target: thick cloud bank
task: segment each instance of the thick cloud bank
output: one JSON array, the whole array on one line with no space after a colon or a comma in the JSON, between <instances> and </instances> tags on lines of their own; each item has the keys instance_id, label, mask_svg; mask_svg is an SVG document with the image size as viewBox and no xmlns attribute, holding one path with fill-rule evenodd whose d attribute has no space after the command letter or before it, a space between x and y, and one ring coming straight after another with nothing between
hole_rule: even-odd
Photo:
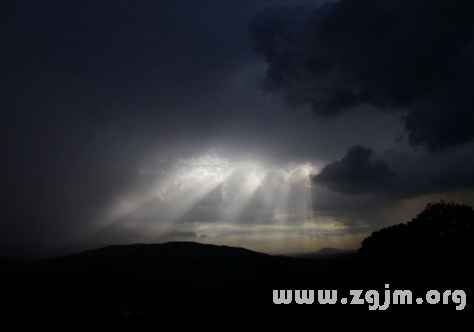
<instances>
[{"instance_id":1,"label":"thick cloud bank","mask_svg":"<svg viewBox=\"0 0 474 332\"><path fill-rule=\"evenodd\" d=\"M384 188L395 175L391 170L388 164L383 161L377 160L373 160L373 150L362 146L354 146L349 148L347 153L340 161L336 161L324 167L318 175L312 177L312 182L318 184L324 185L333 190L348 194L354 194L377 191Z\"/></svg>"},{"instance_id":2,"label":"thick cloud bank","mask_svg":"<svg viewBox=\"0 0 474 332\"><path fill-rule=\"evenodd\" d=\"M250 26L253 38L255 51L264 58L268 66L265 84L265 90L281 94L290 105L309 104L316 115L333 117L362 105L371 105L381 110L401 111L410 145L424 145L433 151L470 142L474 139L474 96L471 92L474 81L474 2L465 0L452 2L436 0L343 0L336 3L327 3L315 9L300 7L279 7L269 8L254 19Z\"/></svg>"}]
</instances>

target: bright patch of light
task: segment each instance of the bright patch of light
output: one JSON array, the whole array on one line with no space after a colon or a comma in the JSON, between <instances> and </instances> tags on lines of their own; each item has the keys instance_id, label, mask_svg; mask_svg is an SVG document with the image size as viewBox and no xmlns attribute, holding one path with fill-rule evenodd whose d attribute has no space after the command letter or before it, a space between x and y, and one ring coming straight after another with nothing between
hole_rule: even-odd
<instances>
[{"instance_id":1,"label":"bright patch of light","mask_svg":"<svg viewBox=\"0 0 474 332\"><path fill-rule=\"evenodd\" d=\"M180 224L186 223L190 225L199 223L230 224L240 223L249 224L267 224L275 227L287 224L303 223L312 220L311 195L309 185L309 176L317 171L311 164L295 164L275 166L269 166L255 160L237 160L221 156L213 151L202 155L180 160L163 168L142 170L139 174L145 177L154 178L155 183L152 189L146 192L136 193L121 197L111 209L106 217L108 225L118 223L137 229L148 234L160 234Z\"/></svg>"},{"instance_id":2,"label":"bright patch of light","mask_svg":"<svg viewBox=\"0 0 474 332\"><path fill-rule=\"evenodd\" d=\"M233 167L228 159L219 157L214 153L209 153L205 155L188 159L179 160L176 166L177 170L176 174L176 178L184 182L194 179L201 180L210 180L222 182L233 170Z\"/></svg>"}]
</instances>

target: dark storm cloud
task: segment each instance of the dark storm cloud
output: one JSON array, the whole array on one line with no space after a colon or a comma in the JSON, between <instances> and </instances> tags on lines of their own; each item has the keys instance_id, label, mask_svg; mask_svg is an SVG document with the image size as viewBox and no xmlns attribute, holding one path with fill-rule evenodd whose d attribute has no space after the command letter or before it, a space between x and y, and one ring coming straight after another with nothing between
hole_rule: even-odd
<instances>
[{"instance_id":1,"label":"dark storm cloud","mask_svg":"<svg viewBox=\"0 0 474 332\"><path fill-rule=\"evenodd\" d=\"M214 1L137 1L38 1L0 1L0 39L2 47L0 54L0 71L3 79L0 85L0 143L2 158L0 169L1 194L0 229L2 242L17 245L24 242L69 242L76 234L81 234L115 196L137 187L146 188L137 172L150 153L158 151L173 158L192 150L196 144L187 142L186 137L199 136L204 144L211 134L213 124L203 125L217 110L211 99L205 98L214 83L241 55L246 38L245 23L241 30L227 30L226 34L216 28L230 22L237 23L245 14L244 7L234 3L227 5ZM237 43L225 43L230 35Z\"/></svg>"},{"instance_id":2,"label":"dark storm cloud","mask_svg":"<svg viewBox=\"0 0 474 332\"><path fill-rule=\"evenodd\" d=\"M291 13L284 7L268 11L252 23L260 53L267 52L268 67L267 89L284 91L296 106L307 96L329 115L341 113L336 121L316 121L310 111L290 112L270 94L262 94L260 87L267 65L253 51L248 26L252 19L270 5L297 5L307 0L164 0L160 1L92 0L0 1L0 156L0 250L28 245L36 248L77 244L83 246L139 242L155 242L173 231L210 235L207 240L224 244L247 245L240 236L254 237L260 251L270 243L284 244L284 234L303 233L312 213L331 225L331 217L352 225L385 217L373 210L404 198L473 187L473 150L467 146L432 155L394 140L405 131L398 112L377 112L373 106L408 109L404 119L414 145L429 141L438 146L468 140L464 126L470 99L465 97L470 76L468 47L462 54L462 34L451 40L452 57L442 53L451 65L430 73L438 90L426 88L416 72L412 84L404 80L403 70L392 73L404 96L417 87L429 91L423 98L394 96L389 82L382 58L373 59L373 70L365 70L361 53L370 51L359 47L363 35L352 28L361 10L355 5L351 16L347 19L354 43L353 60L337 29L325 27L328 36L322 44L313 43L311 22L340 22L336 18L331 5L315 11L300 6ZM376 172L350 196L330 189L330 185L307 187L309 167L313 172L343 158L348 147L358 144L374 149L370 158L360 153L364 169ZM385 161L395 176L384 178L377 169L376 160ZM362 84L377 102L355 96L348 87L360 90ZM394 43L389 64L407 58ZM459 79L451 91L438 82L440 72L447 74L446 86ZM446 105L456 105L452 119L445 119ZM422 48L411 43L412 52L417 55ZM217 174L228 166L236 172ZM322 50L308 52L307 43ZM430 126L422 124L429 111ZM325 76L315 81L318 70ZM324 66L312 57L317 53ZM348 73L361 79L348 80ZM324 231L324 227L314 227L314 232ZM218 158L207 158L212 150ZM281 232L281 239L269 236ZM308 211L312 198L314 211ZM358 104L352 112L344 110Z\"/></svg>"},{"instance_id":3,"label":"dark storm cloud","mask_svg":"<svg viewBox=\"0 0 474 332\"><path fill-rule=\"evenodd\" d=\"M340 161L336 161L324 167L320 173L311 178L313 183L327 186L329 189L347 194L357 194L369 192L375 192L386 188L395 175L390 168L387 163L373 158L373 150L362 146L354 146L348 149L347 153Z\"/></svg>"},{"instance_id":4,"label":"dark storm cloud","mask_svg":"<svg viewBox=\"0 0 474 332\"><path fill-rule=\"evenodd\" d=\"M450 200L472 204L473 200L474 178L474 148L472 144L454 151L434 154L416 149L403 150L397 149L387 149L381 153L359 146L352 147L341 159L330 163L321 169L320 173L311 176L313 185L313 197L312 204L315 215L325 216L338 221L349 227L356 227L364 225L373 231L385 226L401 222L401 216L406 216L406 221L421 210L427 203L441 199Z\"/></svg>"},{"instance_id":5,"label":"dark storm cloud","mask_svg":"<svg viewBox=\"0 0 474 332\"><path fill-rule=\"evenodd\" d=\"M372 105L381 110L403 110L405 127L410 145L425 145L431 150L439 150L473 141L474 135L471 125L474 121L474 98L471 92L474 80L474 2L466 0L452 2L437 0L342 0L336 3L327 3L315 9L300 7L277 7L269 8L254 19L250 26L256 52L263 57L268 65L265 86L265 90L280 93L290 105L310 104L316 115L331 117L348 111L359 105Z\"/></svg>"},{"instance_id":6,"label":"dark storm cloud","mask_svg":"<svg viewBox=\"0 0 474 332\"><path fill-rule=\"evenodd\" d=\"M144 175L139 172L145 165L168 164L203 152L226 140L227 145L243 143L241 129L235 137L228 133L232 123L239 123L245 98L249 90L259 83L251 76L246 83L237 80L239 87L233 85L235 75L258 63L251 52L247 27L251 18L274 1L167 0L159 1L101 1L20 0L16 1L0 1L0 74L0 148L2 159L0 166L0 241L5 245L68 243L81 240L112 203L131 193L147 192L159 176ZM134 239L142 234L116 226L106 230L108 234L99 234L96 242L110 242L129 236ZM260 129L248 128L247 138L266 133ZM158 223L162 221L159 214L154 220ZM132 217L141 217L138 210Z\"/></svg>"}]
</instances>

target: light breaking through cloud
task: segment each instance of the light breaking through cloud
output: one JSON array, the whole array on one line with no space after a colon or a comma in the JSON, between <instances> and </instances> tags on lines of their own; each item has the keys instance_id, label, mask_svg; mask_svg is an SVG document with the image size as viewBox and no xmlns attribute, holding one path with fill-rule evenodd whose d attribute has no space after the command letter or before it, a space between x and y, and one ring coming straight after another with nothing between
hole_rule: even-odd
<instances>
[{"instance_id":1,"label":"light breaking through cloud","mask_svg":"<svg viewBox=\"0 0 474 332\"><path fill-rule=\"evenodd\" d=\"M102 225L95 231L99 234L105 230L131 229L138 230L141 236L151 241L162 241L175 239L199 241L214 243L241 242L256 248L263 249L262 242L276 242L270 246L274 252L284 252L287 247L302 250L307 249L308 243L318 241L320 246L334 241L331 237L344 235L345 225L330 218L313 215L312 195L318 195L316 188L311 186L310 175L318 170L310 164L290 164L279 166L253 160L235 160L219 156L216 152L212 151L188 159L181 159L170 165L163 165L152 168L143 168L140 172L141 176L147 177L152 182L147 194L126 194L118 198L101 220L97 221L96 225ZM287 241L282 247L278 245L279 239ZM355 233L365 234L364 226ZM128 241L138 240L132 236ZM356 245L352 242L345 246Z\"/></svg>"},{"instance_id":2,"label":"light breaking through cloud","mask_svg":"<svg viewBox=\"0 0 474 332\"><path fill-rule=\"evenodd\" d=\"M382 227L410 220L429 202L442 198L462 203L474 204L473 81L473 1L404 0L316 1L297 0L222 0L102 1L18 0L0 2L1 71L3 79L0 88L0 256L50 247L85 247L121 243L185 240L244 246L266 252L314 251L327 246L356 249L364 236Z\"/></svg>"}]
</instances>

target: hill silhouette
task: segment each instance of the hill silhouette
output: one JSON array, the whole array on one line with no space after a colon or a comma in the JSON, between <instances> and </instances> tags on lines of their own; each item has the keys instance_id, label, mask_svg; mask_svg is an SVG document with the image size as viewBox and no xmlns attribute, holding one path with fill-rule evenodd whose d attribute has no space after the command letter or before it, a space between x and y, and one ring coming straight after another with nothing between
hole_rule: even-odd
<instances>
[{"instance_id":1,"label":"hill silhouette","mask_svg":"<svg viewBox=\"0 0 474 332\"><path fill-rule=\"evenodd\" d=\"M22 260L2 257L0 257L0 279L3 278L13 276L18 274L24 271L28 264L28 263Z\"/></svg>"},{"instance_id":2,"label":"hill silhouette","mask_svg":"<svg viewBox=\"0 0 474 332\"><path fill-rule=\"evenodd\" d=\"M39 326L60 325L121 327L152 326L265 326L269 327L322 326L386 325L388 321L393 325L447 325L473 323L469 303L462 312L456 311L452 305L392 306L387 311L374 313L368 310L367 305L274 305L272 299L272 291L278 289L337 289L339 294L349 296L349 289L376 289L383 293L385 284L390 284L391 289L409 289L422 294L431 289L464 289L468 293L473 274L470 270L472 238L472 208L451 203L442 202L431 205L411 222L387 228L374 233L364 241L358 254L320 256L318 260L267 255L244 249L187 242L173 242L162 244L143 244L112 246L57 258L28 263L14 260L0 260L0 267L7 266L9 272L0 279L0 291L2 295L2 323L8 324Z\"/></svg>"},{"instance_id":3,"label":"hill silhouette","mask_svg":"<svg viewBox=\"0 0 474 332\"><path fill-rule=\"evenodd\" d=\"M331 248L327 247L319 250L315 252L301 253L289 255L291 257L301 258L308 259L317 259L333 257L337 257L343 255L352 255L356 254L357 250L343 250L335 248Z\"/></svg>"}]
</instances>

